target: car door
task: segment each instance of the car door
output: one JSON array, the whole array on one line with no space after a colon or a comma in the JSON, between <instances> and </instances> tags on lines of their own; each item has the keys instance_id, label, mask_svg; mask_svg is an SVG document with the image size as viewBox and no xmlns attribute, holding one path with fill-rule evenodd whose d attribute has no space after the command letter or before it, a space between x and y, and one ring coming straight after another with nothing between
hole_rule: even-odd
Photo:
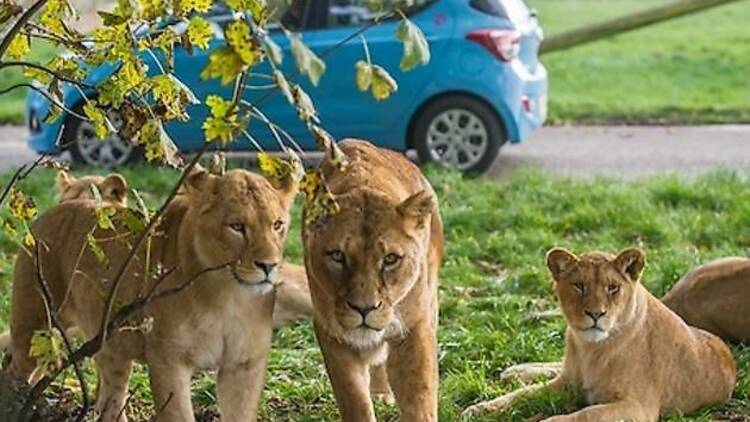
<instances>
[{"instance_id":1,"label":"car door","mask_svg":"<svg viewBox=\"0 0 750 422\"><path fill-rule=\"evenodd\" d=\"M353 36L363 25L367 25L375 17L367 8L368 0L312 0L318 15L310 17L309 30L305 35L305 40L317 54L323 56L328 68L313 96L319 110L323 124L336 138L357 137L373 140L380 145L398 149L405 149L405 139L381 139L392 127L410 118L417 98L431 80L436 69L435 60L450 41L452 35L446 22L449 15L442 1L425 0L417 1L410 17L423 31L429 43L433 59L428 65L418 67L409 72L402 72L399 67L403 50L402 44L395 35L400 19L391 18L374 25L363 33L369 49L372 62L385 68L398 84L398 90L386 101L376 101L369 92L359 92L355 80L355 65L357 61L366 59L361 37ZM341 44L347 37L351 39Z\"/></svg>"}]
</instances>

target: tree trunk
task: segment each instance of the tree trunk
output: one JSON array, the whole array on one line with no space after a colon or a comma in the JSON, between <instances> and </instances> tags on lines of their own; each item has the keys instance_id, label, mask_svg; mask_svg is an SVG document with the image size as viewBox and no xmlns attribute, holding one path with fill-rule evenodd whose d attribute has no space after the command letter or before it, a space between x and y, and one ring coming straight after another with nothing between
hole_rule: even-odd
<instances>
[{"instance_id":1,"label":"tree trunk","mask_svg":"<svg viewBox=\"0 0 750 422\"><path fill-rule=\"evenodd\" d=\"M540 54L561 50L615 35L624 32L640 28L677 17L697 12L740 0L684 0L664 5L616 18L603 22L590 25L553 35L544 40L540 48Z\"/></svg>"},{"instance_id":2,"label":"tree trunk","mask_svg":"<svg viewBox=\"0 0 750 422\"><path fill-rule=\"evenodd\" d=\"M27 385L13 379L4 371L0 369L0 421L6 422L11 422L22 421L19 417L29 389ZM22 420L25 421L43 422L48 420L50 413L46 403L41 399L40 403L33 407L35 413Z\"/></svg>"}]
</instances>

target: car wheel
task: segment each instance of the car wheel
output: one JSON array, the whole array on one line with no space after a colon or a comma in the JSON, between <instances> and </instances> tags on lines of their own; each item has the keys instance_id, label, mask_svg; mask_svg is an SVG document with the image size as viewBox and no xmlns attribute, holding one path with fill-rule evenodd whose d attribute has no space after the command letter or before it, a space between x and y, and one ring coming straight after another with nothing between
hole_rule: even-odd
<instances>
[{"instance_id":1,"label":"car wheel","mask_svg":"<svg viewBox=\"0 0 750 422\"><path fill-rule=\"evenodd\" d=\"M66 122L66 127L63 136L63 142L67 147L75 163L104 168L111 168L123 165L139 159L141 155L141 148L124 140L116 133L110 133L105 139L100 139L96 134L95 125L91 122L81 120L73 116L69 116ZM117 129L122 123L119 114L113 112L108 115L110 121Z\"/></svg>"},{"instance_id":2,"label":"car wheel","mask_svg":"<svg viewBox=\"0 0 750 422\"><path fill-rule=\"evenodd\" d=\"M489 169L496 159L500 149L506 139L503 127L493 111L483 102L467 96L452 96L441 98L428 105L420 114L415 122L413 134L413 144L421 162L434 162L467 173L482 173Z\"/></svg>"}]
</instances>

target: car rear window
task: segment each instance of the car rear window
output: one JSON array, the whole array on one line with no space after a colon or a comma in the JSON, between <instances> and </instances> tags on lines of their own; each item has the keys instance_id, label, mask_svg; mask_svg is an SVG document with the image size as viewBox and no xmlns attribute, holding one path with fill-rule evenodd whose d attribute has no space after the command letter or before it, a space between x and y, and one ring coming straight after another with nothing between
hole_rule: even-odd
<instances>
[{"instance_id":1,"label":"car rear window","mask_svg":"<svg viewBox=\"0 0 750 422\"><path fill-rule=\"evenodd\" d=\"M402 0L385 0L378 3L378 7L374 7L372 0L318 0L319 7L323 10L327 10L326 16L321 16L322 21L321 26L327 28L358 26L370 22L384 11L393 10L397 5L401 5L405 2ZM409 2L407 7L401 6L401 9L408 15L418 12L436 0L413 0Z\"/></svg>"},{"instance_id":2,"label":"car rear window","mask_svg":"<svg viewBox=\"0 0 750 422\"><path fill-rule=\"evenodd\" d=\"M529 10L523 2L522 0L470 0L470 6L481 12L501 18L508 19L515 24L519 24L525 22L529 15Z\"/></svg>"}]
</instances>

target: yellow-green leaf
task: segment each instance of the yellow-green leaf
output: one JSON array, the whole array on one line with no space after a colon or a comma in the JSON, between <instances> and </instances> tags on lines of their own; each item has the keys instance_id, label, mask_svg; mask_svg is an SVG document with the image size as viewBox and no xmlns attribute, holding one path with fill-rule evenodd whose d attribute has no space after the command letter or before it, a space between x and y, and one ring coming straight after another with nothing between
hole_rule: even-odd
<instances>
[{"instance_id":1,"label":"yellow-green leaf","mask_svg":"<svg viewBox=\"0 0 750 422\"><path fill-rule=\"evenodd\" d=\"M232 107L232 102L224 99L217 95L209 95L205 101L206 106L208 106L212 116L221 118L226 116Z\"/></svg>"},{"instance_id":2,"label":"yellow-green leaf","mask_svg":"<svg viewBox=\"0 0 750 422\"><path fill-rule=\"evenodd\" d=\"M311 125L311 129L316 139L316 141L320 149L326 153L330 160L337 168L341 172L345 171L348 165L348 160L346 156L329 133L322 128L316 125Z\"/></svg>"},{"instance_id":3,"label":"yellow-green leaf","mask_svg":"<svg viewBox=\"0 0 750 422\"><path fill-rule=\"evenodd\" d=\"M29 39L27 35L17 34L13 39L9 45L7 51L9 58L16 60L20 60L24 58L30 51Z\"/></svg>"},{"instance_id":4,"label":"yellow-green leaf","mask_svg":"<svg viewBox=\"0 0 750 422\"><path fill-rule=\"evenodd\" d=\"M426 65L430 59L429 45L423 33L420 28L408 19L404 17L396 29L396 35L403 45L403 55L400 64L401 70L408 71L420 65Z\"/></svg>"},{"instance_id":5,"label":"yellow-green leaf","mask_svg":"<svg viewBox=\"0 0 750 422\"><path fill-rule=\"evenodd\" d=\"M184 15L193 11L200 13L206 13L210 11L212 6L213 0L180 0L180 6Z\"/></svg>"},{"instance_id":6,"label":"yellow-green leaf","mask_svg":"<svg viewBox=\"0 0 750 422\"><path fill-rule=\"evenodd\" d=\"M213 51L209 57L209 62L203 70L200 75L202 79L217 78L221 78L222 84L227 84L235 80L237 76L243 69L245 65L241 58L229 47L226 46Z\"/></svg>"},{"instance_id":7,"label":"yellow-green leaf","mask_svg":"<svg viewBox=\"0 0 750 422\"><path fill-rule=\"evenodd\" d=\"M364 61L360 60L355 64L356 76L356 82L357 86L360 91L365 91L371 86L372 80L372 69L371 65Z\"/></svg>"},{"instance_id":8,"label":"yellow-green leaf","mask_svg":"<svg viewBox=\"0 0 750 422\"><path fill-rule=\"evenodd\" d=\"M250 28L246 22L242 20L236 20L229 25L225 31L225 37L228 43L239 57L245 65L252 65L260 61L262 57L262 51L257 43L251 33Z\"/></svg>"},{"instance_id":9,"label":"yellow-green leaf","mask_svg":"<svg viewBox=\"0 0 750 422\"><path fill-rule=\"evenodd\" d=\"M267 178L277 182L279 182L289 177L292 173L294 169L292 164L276 156L263 152L257 154L259 166L262 172Z\"/></svg>"},{"instance_id":10,"label":"yellow-green leaf","mask_svg":"<svg viewBox=\"0 0 750 422\"><path fill-rule=\"evenodd\" d=\"M33 333L30 341L29 356L36 361L37 370L45 374L52 372L59 368L66 356L62 337L57 331L47 330L38 330Z\"/></svg>"},{"instance_id":11,"label":"yellow-green leaf","mask_svg":"<svg viewBox=\"0 0 750 422\"><path fill-rule=\"evenodd\" d=\"M325 72L326 66L325 62L316 55L301 39L299 34L290 32L285 30L286 35L290 41L292 54L294 56L297 67L301 74L307 75L314 86L317 86L323 73Z\"/></svg>"},{"instance_id":12,"label":"yellow-green leaf","mask_svg":"<svg viewBox=\"0 0 750 422\"><path fill-rule=\"evenodd\" d=\"M86 237L86 241L89 248L92 252L99 263L100 263L106 267L109 267L109 262L107 257L104 251L95 237L91 233L87 233Z\"/></svg>"},{"instance_id":13,"label":"yellow-green leaf","mask_svg":"<svg viewBox=\"0 0 750 422\"><path fill-rule=\"evenodd\" d=\"M95 127L96 136L101 139L105 139L109 132L110 125L103 110L97 107L93 101L89 101L84 104L83 109L85 115L91 120Z\"/></svg>"},{"instance_id":14,"label":"yellow-green leaf","mask_svg":"<svg viewBox=\"0 0 750 422\"><path fill-rule=\"evenodd\" d=\"M213 31L207 20L200 16L195 16L190 20L187 31L188 37L191 44L203 49L208 49L209 43L213 36Z\"/></svg>"},{"instance_id":15,"label":"yellow-green leaf","mask_svg":"<svg viewBox=\"0 0 750 422\"><path fill-rule=\"evenodd\" d=\"M11 0L6 0L1 2L0 3L0 26L15 16L23 12L23 8Z\"/></svg>"},{"instance_id":16,"label":"yellow-green leaf","mask_svg":"<svg viewBox=\"0 0 750 422\"><path fill-rule=\"evenodd\" d=\"M11 189L9 206L11 215L19 220L26 222L34 218L39 213L35 203L31 197L27 196L21 191L14 187Z\"/></svg>"},{"instance_id":17,"label":"yellow-green leaf","mask_svg":"<svg viewBox=\"0 0 750 422\"><path fill-rule=\"evenodd\" d=\"M326 185L318 168L307 171L300 182L300 189L305 195L304 219L306 224L311 224L324 217L337 213L341 209L335 198Z\"/></svg>"},{"instance_id":18,"label":"yellow-green leaf","mask_svg":"<svg viewBox=\"0 0 750 422\"><path fill-rule=\"evenodd\" d=\"M371 88L373 97L379 101L386 99L399 88L396 82L388 73L385 69L377 65L372 65L372 84Z\"/></svg>"},{"instance_id":19,"label":"yellow-green leaf","mask_svg":"<svg viewBox=\"0 0 750 422\"><path fill-rule=\"evenodd\" d=\"M144 145L145 149L145 158L150 162L156 160L161 161L173 167L177 167L182 164L182 160L178 153L178 149L171 138L165 131L161 122L155 119L150 119L143 127L140 134L139 139L140 144Z\"/></svg>"}]
</instances>

